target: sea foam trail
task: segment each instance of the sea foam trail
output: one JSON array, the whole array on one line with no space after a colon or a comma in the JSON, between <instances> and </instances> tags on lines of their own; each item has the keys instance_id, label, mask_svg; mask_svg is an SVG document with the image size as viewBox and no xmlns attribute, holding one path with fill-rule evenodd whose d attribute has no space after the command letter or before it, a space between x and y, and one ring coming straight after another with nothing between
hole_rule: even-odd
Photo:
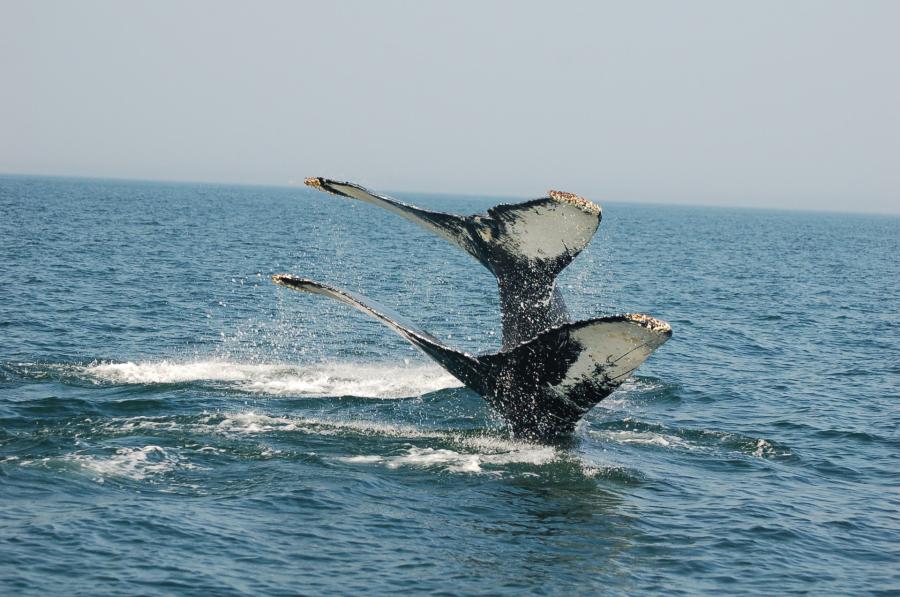
<instances>
[{"instance_id":1,"label":"sea foam trail","mask_svg":"<svg viewBox=\"0 0 900 597\"><path fill-rule=\"evenodd\" d=\"M342 363L327 363L304 366L281 364L262 364L215 360L184 362L163 360L150 362L100 363L82 368L81 373L89 379L100 382L123 384L156 384L202 382L212 382L229 386L241 391L265 395L321 397L330 396L351 396L381 398L397 398L415 396L451 387L461 387L460 382L439 367L431 365L396 366L378 364Z\"/></svg>"}]
</instances>

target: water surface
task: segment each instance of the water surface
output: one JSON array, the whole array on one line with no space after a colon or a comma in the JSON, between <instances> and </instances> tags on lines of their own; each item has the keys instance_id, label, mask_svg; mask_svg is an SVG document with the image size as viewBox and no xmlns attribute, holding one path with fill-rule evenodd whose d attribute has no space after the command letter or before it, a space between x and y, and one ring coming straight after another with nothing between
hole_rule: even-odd
<instances>
[{"instance_id":1,"label":"water surface","mask_svg":"<svg viewBox=\"0 0 900 597\"><path fill-rule=\"evenodd\" d=\"M376 208L302 189L1 177L0 196L0 592L11 594L344 593L575 594L885 594L900 591L900 218L890 217L617 204L603 201L604 221L592 244L560 277L568 304L577 318L632 310L669 320L675 334L626 385L590 412L569 444L550 446L515 441L481 400L383 326L340 304L274 287L270 273L305 275L363 293L390 306L452 345L473 352L497 351L501 340L493 277L461 251ZM429 195L407 199L432 208L464 213L481 211L499 200Z\"/></svg>"}]
</instances>

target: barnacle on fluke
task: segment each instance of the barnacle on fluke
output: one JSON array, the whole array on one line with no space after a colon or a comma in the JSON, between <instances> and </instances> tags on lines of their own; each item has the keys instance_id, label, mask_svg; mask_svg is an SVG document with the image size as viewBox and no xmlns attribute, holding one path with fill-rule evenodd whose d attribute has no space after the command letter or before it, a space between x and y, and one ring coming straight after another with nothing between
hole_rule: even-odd
<instances>
[{"instance_id":1,"label":"barnacle on fluke","mask_svg":"<svg viewBox=\"0 0 900 597\"><path fill-rule=\"evenodd\" d=\"M570 192L550 191L549 196L513 205L500 204L479 215L463 216L425 210L372 192L354 184L317 177L305 179L307 185L333 194L370 203L400 215L460 246L496 276L500 298L503 345L500 352L476 356L453 349L364 296L317 282L286 274L273 275L274 283L293 289L328 296L376 317L426 353L501 413L516 436L546 441L572 432L580 417L617 388L656 349L671 337L671 327L666 322L641 314L614 315L572 322L554 279L584 248L598 229L602 213L599 206Z\"/></svg>"},{"instance_id":2,"label":"barnacle on fluke","mask_svg":"<svg viewBox=\"0 0 900 597\"><path fill-rule=\"evenodd\" d=\"M550 198L560 201L567 201L580 208L589 214L599 215L601 211L599 206L588 200L573 193L553 190L549 190L548 194Z\"/></svg>"}]
</instances>

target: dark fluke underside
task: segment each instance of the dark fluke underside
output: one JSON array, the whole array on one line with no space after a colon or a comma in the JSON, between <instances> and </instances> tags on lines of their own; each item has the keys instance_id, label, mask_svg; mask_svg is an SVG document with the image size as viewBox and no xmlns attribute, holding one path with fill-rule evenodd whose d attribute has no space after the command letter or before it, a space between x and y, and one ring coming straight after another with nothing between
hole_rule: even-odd
<instances>
[{"instance_id":1,"label":"dark fluke underside","mask_svg":"<svg viewBox=\"0 0 900 597\"><path fill-rule=\"evenodd\" d=\"M272 276L275 283L292 289L329 296L375 317L429 355L468 387L483 396L508 421L514 435L539 440L552 439L571 432L580 417L618 387L657 348L672 336L669 324L641 314L625 314L571 322L555 278L587 245L600 223L601 208L573 194L551 191L547 197L515 205L498 205L482 215L460 216L425 210L372 193L357 185L312 177L306 184L341 196L368 202L396 213L460 246L496 275L500 298L503 347L498 353L475 356L455 350L370 299L314 281L283 274Z\"/></svg>"}]
</instances>

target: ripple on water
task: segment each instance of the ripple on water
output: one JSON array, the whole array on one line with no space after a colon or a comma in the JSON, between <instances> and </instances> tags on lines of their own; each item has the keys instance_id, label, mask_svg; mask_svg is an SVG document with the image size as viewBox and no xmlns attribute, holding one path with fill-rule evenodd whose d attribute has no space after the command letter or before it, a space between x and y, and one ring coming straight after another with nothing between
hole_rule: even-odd
<instances>
[{"instance_id":1,"label":"ripple on water","mask_svg":"<svg viewBox=\"0 0 900 597\"><path fill-rule=\"evenodd\" d=\"M688 451L723 452L736 452L757 458L774 459L782 459L796 457L786 446L767 439L744 436L737 433L679 427L669 427L662 424L645 422L628 417L624 419L594 423L586 430L589 435L603 442L619 444Z\"/></svg>"},{"instance_id":2,"label":"ripple on water","mask_svg":"<svg viewBox=\"0 0 900 597\"><path fill-rule=\"evenodd\" d=\"M17 459L20 466L27 467L42 467L56 470L75 469L89 473L95 481L102 483L108 478L119 478L140 481L149 481L154 477L161 476L176 470L194 470L198 468L181 456L180 450L173 448L166 448L156 445L146 445L138 447L121 447L111 451L103 449L101 454L90 454L83 450L56 457L46 457L34 460L28 459Z\"/></svg>"}]
</instances>

